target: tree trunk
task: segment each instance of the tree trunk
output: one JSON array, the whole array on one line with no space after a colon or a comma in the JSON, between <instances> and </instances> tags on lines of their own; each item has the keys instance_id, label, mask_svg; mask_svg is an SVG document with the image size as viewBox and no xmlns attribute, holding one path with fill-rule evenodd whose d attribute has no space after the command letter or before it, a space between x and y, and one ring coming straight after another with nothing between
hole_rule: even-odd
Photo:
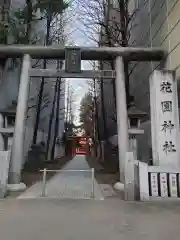
<instances>
[{"instance_id":1,"label":"tree trunk","mask_svg":"<svg viewBox=\"0 0 180 240\"><path fill-rule=\"evenodd\" d=\"M104 101L104 87L103 78L100 79L100 83L101 99L101 106L103 121L103 140L107 140L108 139L108 135L107 133L108 129L107 128L106 115ZM102 70L102 62L100 62L100 70Z\"/></svg>"},{"instance_id":2,"label":"tree trunk","mask_svg":"<svg viewBox=\"0 0 180 240\"><path fill-rule=\"evenodd\" d=\"M55 147L56 141L59 131L59 125L60 109L60 101L61 85L61 78L56 81L58 81L57 94L57 98L56 102L57 100L56 107L56 118L54 130L54 136L52 148L51 153L51 159L54 159Z\"/></svg>"},{"instance_id":3,"label":"tree trunk","mask_svg":"<svg viewBox=\"0 0 180 240\"><path fill-rule=\"evenodd\" d=\"M116 111L116 84L115 79L112 79L113 93L113 100L115 109ZM113 59L110 63L111 65L111 69L114 70L115 69L114 67L114 63Z\"/></svg>"},{"instance_id":4,"label":"tree trunk","mask_svg":"<svg viewBox=\"0 0 180 240\"><path fill-rule=\"evenodd\" d=\"M98 149L97 144L98 142L99 144L100 138L99 124L98 113L97 99L96 96L96 83L95 81L97 80L93 79L94 83L94 108L95 114L94 112L95 116L95 134L96 132L95 140L95 144L96 152L97 154L97 147Z\"/></svg>"},{"instance_id":5,"label":"tree trunk","mask_svg":"<svg viewBox=\"0 0 180 240\"><path fill-rule=\"evenodd\" d=\"M65 126L65 132L67 135L68 125L68 120L69 106L70 92L70 87L68 82L67 98L66 105L66 111Z\"/></svg>"},{"instance_id":6,"label":"tree trunk","mask_svg":"<svg viewBox=\"0 0 180 240\"><path fill-rule=\"evenodd\" d=\"M33 11L32 0L26 0L27 11L26 26L25 40L25 44L29 44L31 35L32 19Z\"/></svg>"},{"instance_id":7,"label":"tree trunk","mask_svg":"<svg viewBox=\"0 0 180 240\"><path fill-rule=\"evenodd\" d=\"M43 76L42 78L40 88L38 96L36 115L36 119L35 124L33 138L33 144L36 144L37 140L38 129L39 125L40 117L41 108L43 96L44 86L45 82L45 78ZM51 20L52 20L51 16L48 16L47 19L47 31L45 44L48 45L49 45L50 29ZM45 58L43 61L43 68L46 69L46 67L47 63Z\"/></svg>"},{"instance_id":8,"label":"tree trunk","mask_svg":"<svg viewBox=\"0 0 180 240\"><path fill-rule=\"evenodd\" d=\"M48 160L47 157L48 159L48 154L50 145L51 135L52 126L54 115L55 106L57 93L58 81L57 79L56 82L54 93L54 97L52 105L52 109L49 121L48 134L47 140L46 151L46 160Z\"/></svg>"},{"instance_id":9,"label":"tree trunk","mask_svg":"<svg viewBox=\"0 0 180 240\"><path fill-rule=\"evenodd\" d=\"M97 139L99 142L100 138L99 123L98 114L97 98L96 95L96 88L95 83L96 85L95 81L96 81L94 78L93 82L94 80L94 96L95 110L95 123L97 134Z\"/></svg>"},{"instance_id":10,"label":"tree trunk","mask_svg":"<svg viewBox=\"0 0 180 240\"><path fill-rule=\"evenodd\" d=\"M112 20L111 19L111 13L110 13L112 9L112 4L111 0L108 0L107 2L107 7L105 3L105 7L104 10L103 10L106 16L105 21L105 30L107 38L107 43L109 47L111 47L115 44L113 43L112 42L112 36L111 36L112 34L109 29L109 25L110 25ZM113 99L115 110L116 108L116 84L114 79L112 80L113 94ZM114 61L113 60L109 62L111 67L111 70L114 70L115 69L114 65Z\"/></svg>"},{"instance_id":11,"label":"tree trunk","mask_svg":"<svg viewBox=\"0 0 180 240\"><path fill-rule=\"evenodd\" d=\"M40 90L38 96L36 115L36 119L35 124L33 138L33 144L36 144L37 140L38 129L39 125L40 117L41 107L42 101L43 91L44 83L44 79L43 77L41 81Z\"/></svg>"}]
</instances>

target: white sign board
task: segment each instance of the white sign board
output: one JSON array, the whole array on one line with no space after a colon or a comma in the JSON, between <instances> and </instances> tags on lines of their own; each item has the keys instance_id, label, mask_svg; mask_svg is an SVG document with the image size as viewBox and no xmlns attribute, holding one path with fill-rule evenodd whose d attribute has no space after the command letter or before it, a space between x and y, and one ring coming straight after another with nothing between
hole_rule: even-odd
<instances>
[{"instance_id":1,"label":"white sign board","mask_svg":"<svg viewBox=\"0 0 180 240\"><path fill-rule=\"evenodd\" d=\"M158 195L158 184L157 173L151 173L151 190L152 196L157 197Z\"/></svg>"},{"instance_id":2,"label":"white sign board","mask_svg":"<svg viewBox=\"0 0 180 240\"><path fill-rule=\"evenodd\" d=\"M178 106L177 93L177 83L175 79L174 72L170 71L162 70L164 71L155 70L150 80L150 85L151 123L152 146L153 156L153 161L154 165L158 165L162 166L163 165L168 166L175 167L179 166L178 156L179 156L178 144L179 122Z\"/></svg>"},{"instance_id":3,"label":"white sign board","mask_svg":"<svg viewBox=\"0 0 180 240\"><path fill-rule=\"evenodd\" d=\"M5 196L7 187L8 177L9 170L10 156L9 151L0 151L0 198L3 198Z\"/></svg>"},{"instance_id":4,"label":"white sign board","mask_svg":"<svg viewBox=\"0 0 180 240\"><path fill-rule=\"evenodd\" d=\"M168 197L168 193L167 180L167 174L165 173L160 173L160 183L161 197Z\"/></svg>"},{"instance_id":5,"label":"white sign board","mask_svg":"<svg viewBox=\"0 0 180 240\"><path fill-rule=\"evenodd\" d=\"M176 174L169 174L169 178L170 192L170 196L173 197L177 197L177 181Z\"/></svg>"}]
</instances>

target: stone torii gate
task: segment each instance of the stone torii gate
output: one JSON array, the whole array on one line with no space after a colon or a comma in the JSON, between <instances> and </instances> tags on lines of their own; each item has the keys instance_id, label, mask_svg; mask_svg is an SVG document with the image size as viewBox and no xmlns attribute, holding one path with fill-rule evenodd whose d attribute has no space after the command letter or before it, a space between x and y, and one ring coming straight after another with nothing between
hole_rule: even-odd
<instances>
[{"instance_id":1,"label":"stone torii gate","mask_svg":"<svg viewBox=\"0 0 180 240\"><path fill-rule=\"evenodd\" d=\"M127 153L129 148L128 133L128 123L127 114L126 97L124 71L124 60L129 61L161 61L166 59L166 54L161 48L148 48L118 47L73 47L62 48L61 46L50 46L18 45L0 45L0 58L22 58L22 66L20 80L19 92L13 141L11 153L9 180L11 184L19 184L21 179L21 172L23 160L23 153L24 131L26 110L27 106L28 94L29 78L38 76L51 77L76 78L112 78L116 80L117 124L118 136L119 156L120 178L123 183L124 179L124 165L126 157L126 151ZM81 60L95 60L99 61L108 60L115 60L116 64L115 63L116 68L115 71L82 71L80 66ZM62 60L66 59L66 71L53 69L31 69L31 59L51 59Z\"/></svg>"}]
</instances>

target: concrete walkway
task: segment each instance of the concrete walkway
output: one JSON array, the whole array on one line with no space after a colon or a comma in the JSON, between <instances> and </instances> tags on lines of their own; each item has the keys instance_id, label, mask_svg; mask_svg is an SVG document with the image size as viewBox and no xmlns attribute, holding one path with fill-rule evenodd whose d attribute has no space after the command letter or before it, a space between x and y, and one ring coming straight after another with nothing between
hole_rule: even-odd
<instances>
[{"instance_id":1,"label":"concrete walkway","mask_svg":"<svg viewBox=\"0 0 180 240\"><path fill-rule=\"evenodd\" d=\"M103 201L85 200L80 200L76 201L68 199L62 200L50 199L10 200L0 201L0 236L2 240L10 240L14 239L23 240L97 240L180 240L180 207L179 203L164 203L160 202L152 203L145 202L133 203L122 201L116 198Z\"/></svg>"},{"instance_id":2,"label":"concrete walkway","mask_svg":"<svg viewBox=\"0 0 180 240\"><path fill-rule=\"evenodd\" d=\"M92 183L91 170L84 156L75 156L70 162L66 164L62 170L88 170L90 171L82 172L59 172L52 178L47 182L46 187L47 185L46 191L47 197L56 198L70 198L87 199L91 198L92 188ZM38 182L35 184L18 197L18 199L31 198L37 198L41 197L42 187L42 182ZM96 180L95 179L94 185L95 195L95 199L101 200L105 200L99 186Z\"/></svg>"}]
</instances>

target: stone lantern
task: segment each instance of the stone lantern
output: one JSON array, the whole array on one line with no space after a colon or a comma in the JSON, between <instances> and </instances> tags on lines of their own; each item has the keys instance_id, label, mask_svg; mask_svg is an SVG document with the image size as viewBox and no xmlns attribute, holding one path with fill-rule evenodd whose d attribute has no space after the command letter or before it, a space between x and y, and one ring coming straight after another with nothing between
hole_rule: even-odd
<instances>
[{"instance_id":1,"label":"stone lantern","mask_svg":"<svg viewBox=\"0 0 180 240\"><path fill-rule=\"evenodd\" d=\"M128 123L129 141L129 151L134 153L134 159L137 160L137 135L139 135L144 134L144 130L140 129L140 127L141 119L147 115L147 113L143 112L135 107L135 105L133 101L130 105L130 107L128 109Z\"/></svg>"},{"instance_id":2,"label":"stone lantern","mask_svg":"<svg viewBox=\"0 0 180 240\"><path fill-rule=\"evenodd\" d=\"M15 120L16 114L16 110L17 104L14 100L12 103L12 104L3 110L1 110L0 115L0 150L3 151L7 151L11 149L13 137L14 131Z\"/></svg>"}]
</instances>

